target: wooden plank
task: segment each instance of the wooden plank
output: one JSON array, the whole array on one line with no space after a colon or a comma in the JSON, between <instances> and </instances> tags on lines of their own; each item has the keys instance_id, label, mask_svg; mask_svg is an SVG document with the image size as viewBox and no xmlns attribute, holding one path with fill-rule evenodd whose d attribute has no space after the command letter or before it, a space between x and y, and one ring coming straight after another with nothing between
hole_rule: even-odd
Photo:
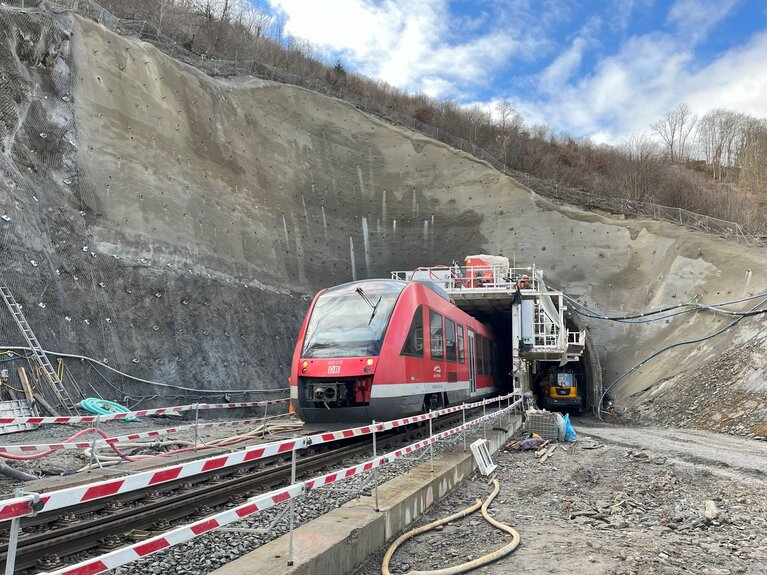
<instances>
[{"instance_id":1,"label":"wooden plank","mask_svg":"<svg viewBox=\"0 0 767 575\"><path fill-rule=\"evenodd\" d=\"M33 403L35 401L33 392L26 371L24 367L20 367L18 370L19 377L21 381L24 392L28 400Z\"/></svg>"},{"instance_id":2,"label":"wooden plank","mask_svg":"<svg viewBox=\"0 0 767 575\"><path fill-rule=\"evenodd\" d=\"M34 393L33 395L35 400L51 415L55 417L61 417L61 414L56 411L40 394Z\"/></svg>"},{"instance_id":3,"label":"wooden plank","mask_svg":"<svg viewBox=\"0 0 767 575\"><path fill-rule=\"evenodd\" d=\"M549 448L545 454L541 457L540 462L541 463L545 462L555 451L557 447L556 443Z\"/></svg>"}]
</instances>

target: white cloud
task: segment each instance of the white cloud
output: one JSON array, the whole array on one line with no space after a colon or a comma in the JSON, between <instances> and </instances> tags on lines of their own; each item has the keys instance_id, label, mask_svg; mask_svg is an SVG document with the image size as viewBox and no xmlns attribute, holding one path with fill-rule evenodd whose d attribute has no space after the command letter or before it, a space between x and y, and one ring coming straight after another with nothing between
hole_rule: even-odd
<instances>
[{"instance_id":1,"label":"white cloud","mask_svg":"<svg viewBox=\"0 0 767 575\"><path fill-rule=\"evenodd\" d=\"M694 41L704 38L713 27L727 17L736 5L738 0L676 0L668 12L667 22L674 24L682 35Z\"/></svg>"},{"instance_id":2,"label":"white cloud","mask_svg":"<svg viewBox=\"0 0 767 575\"><path fill-rule=\"evenodd\" d=\"M542 42L537 40L517 38L511 31L517 28L500 25L488 25L484 14L482 30L472 38L452 40L451 17L448 0L389 0L376 4L366 0L326 0L322 2L302 0L269 0L286 15L286 32L314 43L323 49L345 54L362 73L407 90L424 92L435 97L453 96L463 92L468 84L485 85L491 81L493 73L506 64L512 56L524 57ZM463 30L479 27L476 21L458 21Z\"/></svg>"},{"instance_id":3,"label":"white cloud","mask_svg":"<svg viewBox=\"0 0 767 575\"><path fill-rule=\"evenodd\" d=\"M568 83L573 75L579 71L584 51L587 45L587 41L583 38L579 36L574 40L569 48L557 56L553 62L539 75L539 87L542 91L551 93L557 90L564 84Z\"/></svg>"},{"instance_id":4,"label":"white cloud","mask_svg":"<svg viewBox=\"0 0 767 575\"><path fill-rule=\"evenodd\" d=\"M518 99L513 102L529 123L544 122L558 129L567 131L577 136L588 136L600 143L616 143L631 133L648 130L648 126L677 104L685 101L694 113L701 114L714 107L723 107L767 118L767 67L763 64L767 50L767 31L756 35L746 44L723 53L703 67L695 63L693 52L682 39L665 34L653 33L630 38L617 53L603 58L597 63L592 74L570 82L561 78L558 86L550 74L545 78L547 93L543 98Z\"/></svg>"},{"instance_id":5,"label":"white cloud","mask_svg":"<svg viewBox=\"0 0 767 575\"><path fill-rule=\"evenodd\" d=\"M509 99L528 124L545 123L558 131L567 131L578 137L589 136L600 142L616 143L633 132L643 131L675 105L685 101L699 115L714 107L725 107L767 118L767 32L762 32L703 63L696 58L696 49L702 40L733 11L737 0L676 0L667 13L666 29L627 37L609 53L604 52L615 38L630 33L633 15L652 9L652 0L610 0L610 9L594 12L581 28L566 37L566 44L557 55L552 48L560 42L556 37L575 17L571 0L494 0L478 15L472 17L452 15L450 0L269 0L285 17L286 31L340 56L347 66L406 90L421 91L436 97L455 97L476 103L482 91L499 84L501 71L511 79L506 92L499 91L480 104L492 113L497 100ZM517 62L528 63L550 57L550 64L533 75L518 76Z\"/></svg>"}]
</instances>

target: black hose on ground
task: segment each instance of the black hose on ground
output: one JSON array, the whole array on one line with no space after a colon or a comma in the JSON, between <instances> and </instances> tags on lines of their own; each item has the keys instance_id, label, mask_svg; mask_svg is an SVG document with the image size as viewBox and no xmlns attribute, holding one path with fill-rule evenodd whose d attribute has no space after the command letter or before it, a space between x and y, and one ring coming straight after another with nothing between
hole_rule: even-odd
<instances>
[{"instance_id":1,"label":"black hose on ground","mask_svg":"<svg viewBox=\"0 0 767 575\"><path fill-rule=\"evenodd\" d=\"M13 479L24 481L30 481L38 479L38 477L34 475L18 470L0 461L0 474L4 475Z\"/></svg>"}]
</instances>

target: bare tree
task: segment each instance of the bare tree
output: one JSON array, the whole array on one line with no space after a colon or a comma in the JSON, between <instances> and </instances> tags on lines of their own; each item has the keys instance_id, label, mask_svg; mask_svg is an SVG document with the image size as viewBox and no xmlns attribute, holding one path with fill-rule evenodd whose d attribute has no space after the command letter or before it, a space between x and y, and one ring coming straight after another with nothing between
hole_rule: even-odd
<instances>
[{"instance_id":1,"label":"bare tree","mask_svg":"<svg viewBox=\"0 0 767 575\"><path fill-rule=\"evenodd\" d=\"M679 161L684 161L688 158L687 151L687 142L689 137L696 125L698 119L696 115L692 114L687 105L683 103L678 105L675 111L679 125L678 150L677 157Z\"/></svg>"},{"instance_id":2,"label":"bare tree","mask_svg":"<svg viewBox=\"0 0 767 575\"><path fill-rule=\"evenodd\" d=\"M701 119L698 125L697 138L707 164L711 169L712 176L716 179L722 180L728 177L728 168L738 166L738 153L742 148L741 143L746 135L748 126L753 118L744 114L721 108L708 111Z\"/></svg>"},{"instance_id":3,"label":"bare tree","mask_svg":"<svg viewBox=\"0 0 767 575\"><path fill-rule=\"evenodd\" d=\"M656 180L659 176L662 161L657 145L647 133L634 134L622 143L619 148L623 157L618 166L617 178L621 195L627 199L645 201L652 198Z\"/></svg>"},{"instance_id":4,"label":"bare tree","mask_svg":"<svg viewBox=\"0 0 767 575\"><path fill-rule=\"evenodd\" d=\"M503 100L496 103L495 109L498 114L500 118L500 127L502 131L505 131L508 119L516 114L516 112L511 104L508 100Z\"/></svg>"},{"instance_id":5,"label":"bare tree","mask_svg":"<svg viewBox=\"0 0 767 575\"><path fill-rule=\"evenodd\" d=\"M661 119L650 126L653 132L658 135L665 145L667 150L669 159L672 163L685 159L685 149L687 140L697 121L697 117L691 114L689 108L686 104L681 103L672 110L667 111Z\"/></svg>"}]
</instances>

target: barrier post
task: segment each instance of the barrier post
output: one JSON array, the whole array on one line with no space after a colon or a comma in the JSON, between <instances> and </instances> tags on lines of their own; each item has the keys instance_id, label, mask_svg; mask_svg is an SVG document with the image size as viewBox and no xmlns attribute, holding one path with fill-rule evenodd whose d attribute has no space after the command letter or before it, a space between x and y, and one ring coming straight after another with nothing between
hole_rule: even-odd
<instances>
[{"instance_id":1,"label":"barrier post","mask_svg":"<svg viewBox=\"0 0 767 575\"><path fill-rule=\"evenodd\" d=\"M13 575L15 570L15 565L16 555L20 530L21 532L20 517L15 517L11 520L10 529L9 540L8 544L5 571L5 575ZM15 497L21 497L24 492L23 488L17 487L15 490Z\"/></svg>"},{"instance_id":2,"label":"barrier post","mask_svg":"<svg viewBox=\"0 0 767 575\"><path fill-rule=\"evenodd\" d=\"M375 510L376 512L380 512L379 503L378 480L378 467L374 465L377 458L377 443L376 434L377 428L375 420L372 421L373 429L372 437L373 449L373 454L374 466L373 470L374 484Z\"/></svg>"},{"instance_id":3,"label":"barrier post","mask_svg":"<svg viewBox=\"0 0 767 575\"><path fill-rule=\"evenodd\" d=\"M287 565L289 566L293 566L294 529L295 515L295 498L291 498L289 504L290 504L289 537L289 549ZM297 449L294 444L292 451L291 464L291 485L294 485L296 481L296 464L297 454L296 456ZM299 434L295 433L293 435L293 439L297 438Z\"/></svg>"},{"instance_id":4,"label":"barrier post","mask_svg":"<svg viewBox=\"0 0 767 575\"><path fill-rule=\"evenodd\" d=\"M94 424L94 435L93 439L91 443L91 456L89 465L88 470L89 472L95 461L99 468L103 468L98 458L96 450L96 445L97 437L99 437L99 431L100 415L97 415Z\"/></svg>"},{"instance_id":5,"label":"barrier post","mask_svg":"<svg viewBox=\"0 0 767 575\"><path fill-rule=\"evenodd\" d=\"M194 403L195 413L194 436L194 451L197 451L197 448L199 440L199 433L198 429L199 419L199 403Z\"/></svg>"},{"instance_id":6,"label":"barrier post","mask_svg":"<svg viewBox=\"0 0 767 575\"><path fill-rule=\"evenodd\" d=\"M429 409L429 437L430 441L433 436L433 422L432 411L433 410ZM430 463L430 469L432 473L434 472L433 461L433 442L430 442L429 447Z\"/></svg>"},{"instance_id":7,"label":"barrier post","mask_svg":"<svg viewBox=\"0 0 767 575\"><path fill-rule=\"evenodd\" d=\"M463 428L462 432L463 446L463 451L466 452L466 426L465 428L466 422L466 404L464 403L462 407L462 422Z\"/></svg>"},{"instance_id":8,"label":"barrier post","mask_svg":"<svg viewBox=\"0 0 767 575\"><path fill-rule=\"evenodd\" d=\"M486 415L486 404L484 399L483 401L483 435L486 440L487 436L487 423L485 419L484 418Z\"/></svg>"},{"instance_id":9,"label":"barrier post","mask_svg":"<svg viewBox=\"0 0 767 575\"><path fill-rule=\"evenodd\" d=\"M264 409L264 413L262 423L262 438L265 438L266 430L266 426L268 410L268 406L269 404L267 400L265 403Z\"/></svg>"}]
</instances>

